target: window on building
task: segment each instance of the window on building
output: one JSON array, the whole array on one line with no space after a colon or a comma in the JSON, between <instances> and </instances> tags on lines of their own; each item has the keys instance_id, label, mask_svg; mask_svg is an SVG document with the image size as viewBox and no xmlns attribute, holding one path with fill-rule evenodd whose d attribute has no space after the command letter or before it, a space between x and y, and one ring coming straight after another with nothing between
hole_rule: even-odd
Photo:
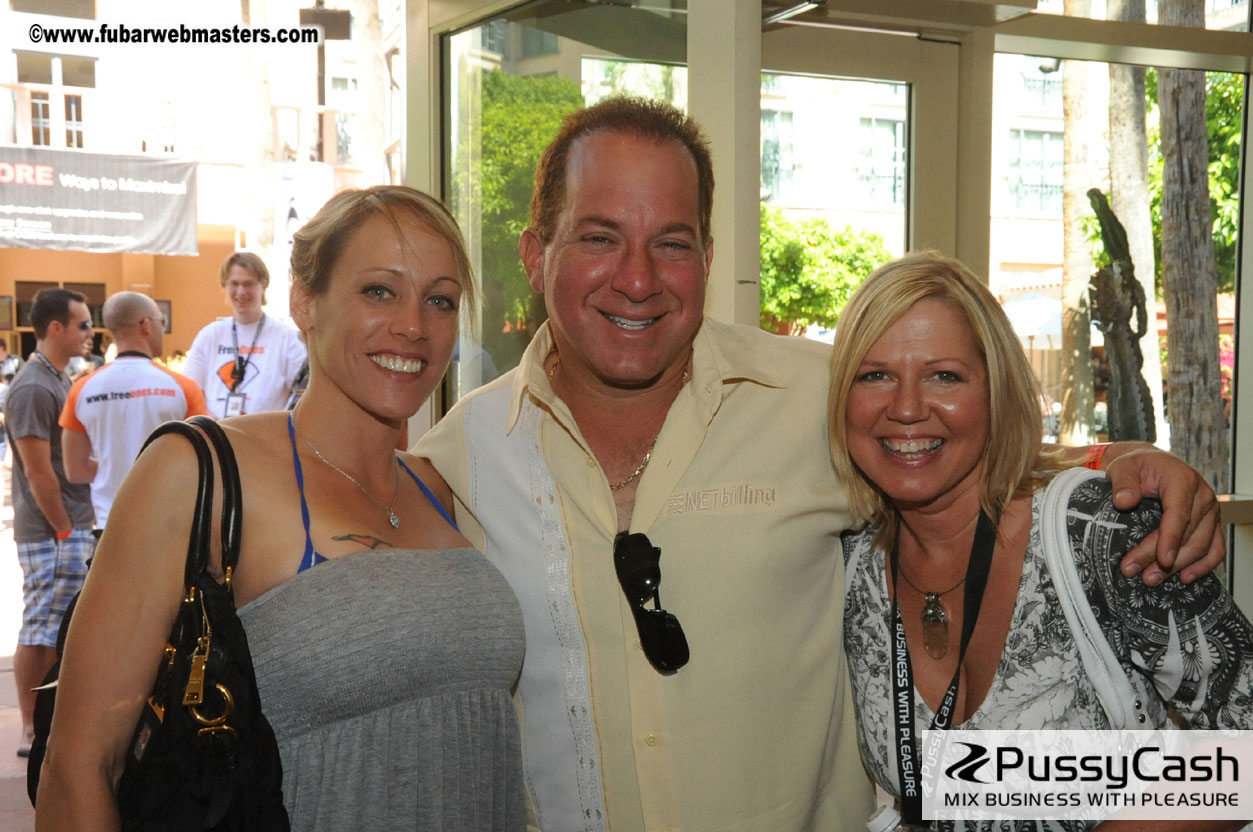
<instances>
[{"instance_id":1,"label":"window on building","mask_svg":"<svg viewBox=\"0 0 1253 832\"><path fill-rule=\"evenodd\" d=\"M480 27L480 39L482 51L495 53L503 57L507 57L508 28L509 24L506 19L495 19L487 22Z\"/></svg>"},{"instance_id":2,"label":"window on building","mask_svg":"<svg viewBox=\"0 0 1253 832\"><path fill-rule=\"evenodd\" d=\"M863 116L860 121L862 136L862 163L859 174L864 197L870 204L878 206L902 206L905 200L906 149L904 121Z\"/></svg>"},{"instance_id":3,"label":"window on building","mask_svg":"<svg viewBox=\"0 0 1253 832\"><path fill-rule=\"evenodd\" d=\"M96 5L95 0L10 0L9 5L14 12L19 12L86 19L96 19Z\"/></svg>"},{"instance_id":4,"label":"window on building","mask_svg":"<svg viewBox=\"0 0 1253 832\"><path fill-rule=\"evenodd\" d=\"M1026 56L1022 74L1023 100L1024 105L1030 104L1031 108L1051 113L1060 113L1062 106L1062 79L1058 70L1060 62L1056 59L1043 58L1035 59Z\"/></svg>"},{"instance_id":5,"label":"window on building","mask_svg":"<svg viewBox=\"0 0 1253 832\"><path fill-rule=\"evenodd\" d=\"M352 163L352 143L354 127L354 115L343 113L336 113L336 132L337 162L343 164Z\"/></svg>"},{"instance_id":6,"label":"window on building","mask_svg":"<svg viewBox=\"0 0 1253 832\"><path fill-rule=\"evenodd\" d=\"M848 227L849 233L863 239L878 238L889 251L903 253L906 248L906 215L908 170L909 88L905 83L794 73L764 72L762 76L760 135L762 160L761 202L781 211L789 223L820 221L833 233ZM880 126L881 149L873 151L871 124ZM763 247L766 235L780 233L763 225ZM872 201L866 194L875 189L881 197Z\"/></svg>"},{"instance_id":7,"label":"window on building","mask_svg":"<svg viewBox=\"0 0 1253 832\"><path fill-rule=\"evenodd\" d=\"M768 202L787 200L791 189L794 167L793 112L762 109L761 118L761 156L763 199Z\"/></svg>"},{"instance_id":8,"label":"window on building","mask_svg":"<svg viewBox=\"0 0 1253 832\"><path fill-rule=\"evenodd\" d=\"M558 37L554 33L522 25L521 29L522 37L522 58L531 58L558 53Z\"/></svg>"},{"instance_id":9,"label":"window on building","mask_svg":"<svg viewBox=\"0 0 1253 832\"><path fill-rule=\"evenodd\" d=\"M17 80L19 84L51 85L57 82L65 86L92 88L96 87L95 72L96 59L76 56L15 51L17 67ZM58 66L61 80L56 80Z\"/></svg>"},{"instance_id":10,"label":"window on building","mask_svg":"<svg viewBox=\"0 0 1253 832\"><path fill-rule=\"evenodd\" d=\"M91 88L95 88L96 84L95 72L96 62L94 58L86 58L70 56L59 56L61 66L62 84L66 86Z\"/></svg>"},{"instance_id":11,"label":"window on building","mask_svg":"<svg viewBox=\"0 0 1253 832\"><path fill-rule=\"evenodd\" d=\"M22 327L31 327L30 314L34 299L38 292L47 288L55 288L59 285L54 282L15 281L14 291L17 309L17 326Z\"/></svg>"},{"instance_id":12,"label":"window on building","mask_svg":"<svg viewBox=\"0 0 1253 832\"><path fill-rule=\"evenodd\" d=\"M1018 212L1054 216L1061 216L1063 184L1063 134L1054 132L1019 129L1012 129L1011 134L1008 180L1011 198Z\"/></svg>"},{"instance_id":13,"label":"window on building","mask_svg":"<svg viewBox=\"0 0 1253 832\"><path fill-rule=\"evenodd\" d=\"M83 294L90 313L93 327L103 328L103 306L108 294L106 285L101 283L86 283L64 282L62 285L65 289Z\"/></svg>"},{"instance_id":14,"label":"window on building","mask_svg":"<svg viewBox=\"0 0 1253 832\"><path fill-rule=\"evenodd\" d=\"M65 111L66 147L79 148L84 148L83 132L82 95L68 95L64 96Z\"/></svg>"},{"instance_id":15,"label":"window on building","mask_svg":"<svg viewBox=\"0 0 1253 832\"><path fill-rule=\"evenodd\" d=\"M49 94L45 92L31 92L31 129L32 133L31 144L38 146L51 146L51 123Z\"/></svg>"},{"instance_id":16,"label":"window on building","mask_svg":"<svg viewBox=\"0 0 1253 832\"><path fill-rule=\"evenodd\" d=\"M53 83L52 56L44 53L35 53L15 51L17 66L17 80L19 84L36 84L49 85Z\"/></svg>"},{"instance_id":17,"label":"window on building","mask_svg":"<svg viewBox=\"0 0 1253 832\"><path fill-rule=\"evenodd\" d=\"M332 77L331 82L330 104L338 111L335 115L337 163L350 163L352 159L353 139L356 132L357 117L351 111L356 109L357 102L358 80L354 77Z\"/></svg>"}]
</instances>

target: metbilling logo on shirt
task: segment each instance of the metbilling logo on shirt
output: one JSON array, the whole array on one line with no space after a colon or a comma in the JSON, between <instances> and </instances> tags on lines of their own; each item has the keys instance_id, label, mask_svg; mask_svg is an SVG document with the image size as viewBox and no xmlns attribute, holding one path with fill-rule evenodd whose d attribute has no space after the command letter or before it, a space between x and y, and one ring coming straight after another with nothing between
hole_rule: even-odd
<instances>
[{"instance_id":1,"label":"metbilling logo on shirt","mask_svg":"<svg viewBox=\"0 0 1253 832\"><path fill-rule=\"evenodd\" d=\"M750 484L738 484L683 492L671 495L666 501L664 513L670 515L755 506L767 507L774 506L776 502L776 489L772 487L757 487Z\"/></svg>"}]
</instances>

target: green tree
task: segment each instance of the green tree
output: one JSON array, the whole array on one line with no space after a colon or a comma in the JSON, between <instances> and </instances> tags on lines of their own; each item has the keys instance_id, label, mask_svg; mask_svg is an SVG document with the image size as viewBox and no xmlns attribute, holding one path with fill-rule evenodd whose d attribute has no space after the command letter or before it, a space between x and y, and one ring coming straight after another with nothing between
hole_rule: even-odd
<instances>
[{"instance_id":1,"label":"green tree","mask_svg":"<svg viewBox=\"0 0 1253 832\"><path fill-rule=\"evenodd\" d=\"M841 231L834 230L825 220L818 218L795 222L787 218L781 209L761 204L761 328L784 334L799 334L812 323L829 328L834 326L850 294L870 272L892 258L880 235L847 227Z\"/></svg>"},{"instance_id":2,"label":"green tree","mask_svg":"<svg viewBox=\"0 0 1253 832\"><path fill-rule=\"evenodd\" d=\"M1239 222L1238 190L1244 86L1244 75L1224 73L1207 73L1205 102L1208 151L1208 181L1213 220L1213 239L1218 272L1218 287L1221 292L1233 292ZM1149 129L1148 144L1150 149L1149 184L1156 259L1158 266L1158 288L1160 293L1162 175L1163 163L1160 125ZM1149 69L1146 76L1146 91L1152 113L1159 111L1158 85L1159 75L1157 70ZM1150 123L1158 123L1158 119L1150 115Z\"/></svg>"},{"instance_id":3,"label":"green tree","mask_svg":"<svg viewBox=\"0 0 1253 832\"><path fill-rule=\"evenodd\" d=\"M478 198L481 209L482 245L482 276L486 297L492 298L491 320L484 319L484 339L508 322L526 321L530 315L532 292L517 253L517 239L529 224L529 206L534 184L534 175L542 150L557 132L565 115L584 106L579 86L569 79L554 77L519 77L496 70L483 74L481 108L480 187ZM503 320L495 319L499 309L503 309Z\"/></svg>"},{"instance_id":4,"label":"green tree","mask_svg":"<svg viewBox=\"0 0 1253 832\"><path fill-rule=\"evenodd\" d=\"M636 61L623 61L602 59L603 73L599 90L594 95L598 100L613 95L629 94L672 104L682 109L686 108L685 101L678 100L679 94L676 90L676 80L686 74L686 67Z\"/></svg>"}]
</instances>

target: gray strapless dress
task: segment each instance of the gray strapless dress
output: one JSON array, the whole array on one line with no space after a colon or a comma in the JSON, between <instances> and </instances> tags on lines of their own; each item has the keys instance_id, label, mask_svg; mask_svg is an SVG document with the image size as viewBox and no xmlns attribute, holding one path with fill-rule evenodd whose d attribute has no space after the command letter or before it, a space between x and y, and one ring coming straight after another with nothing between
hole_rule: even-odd
<instances>
[{"instance_id":1,"label":"gray strapless dress","mask_svg":"<svg viewBox=\"0 0 1253 832\"><path fill-rule=\"evenodd\" d=\"M295 832L348 832L352 830L523 830L526 824L518 724L511 694L525 653L523 626L518 602L502 575L475 549L419 551L379 550L333 559L302 572L241 608L239 614L248 634L263 708L277 735L282 760L285 803Z\"/></svg>"}]
</instances>

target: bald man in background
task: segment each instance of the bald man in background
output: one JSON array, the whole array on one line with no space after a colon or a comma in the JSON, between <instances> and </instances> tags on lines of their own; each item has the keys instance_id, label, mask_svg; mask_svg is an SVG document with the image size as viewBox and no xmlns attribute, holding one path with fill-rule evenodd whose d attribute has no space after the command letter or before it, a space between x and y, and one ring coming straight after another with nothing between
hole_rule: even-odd
<instances>
[{"instance_id":1,"label":"bald man in background","mask_svg":"<svg viewBox=\"0 0 1253 832\"><path fill-rule=\"evenodd\" d=\"M115 360L72 385L59 420L66 474L71 483L90 483L97 530L105 528L113 498L151 431L167 420L182 420L197 414L208 414L204 393L192 379L153 363L153 357L162 355L165 318L154 300L136 292L120 292L108 298L103 309L103 320L118 349Z\"/></svg>"}]
</instances>

